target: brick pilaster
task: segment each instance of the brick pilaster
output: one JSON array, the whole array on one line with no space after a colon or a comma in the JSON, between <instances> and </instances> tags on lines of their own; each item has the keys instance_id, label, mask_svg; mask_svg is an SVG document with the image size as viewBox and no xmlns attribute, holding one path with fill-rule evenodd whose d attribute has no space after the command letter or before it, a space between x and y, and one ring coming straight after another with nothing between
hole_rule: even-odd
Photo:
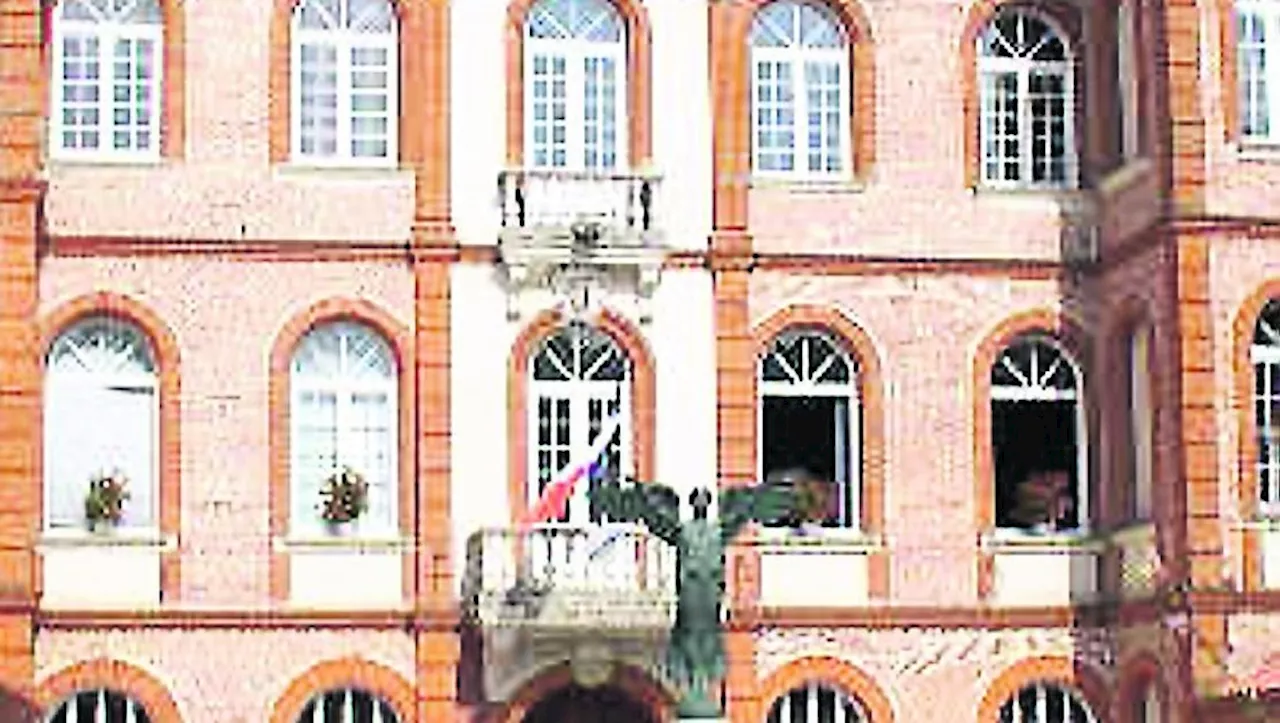
<instances>
[{"instance_id":1,"label":"brick pilaster","mask_svg":"<svg viewBox=\"0 0 1280 723\"><path fill-rule=\"evenodd\" d=\"M1167 156L1170 199L1173 210L1179 214L1196 214L1203 211L1206 170L1205 152L1206 142L1205 116L1200 94L1200 9L1196 0L1165 0L1162 21L1165 39L1162 45L1164 77L1158 80L1163 92L1168 120L1161 148L1157 150L1157 157Z\"/></svg>"}]
</instances>

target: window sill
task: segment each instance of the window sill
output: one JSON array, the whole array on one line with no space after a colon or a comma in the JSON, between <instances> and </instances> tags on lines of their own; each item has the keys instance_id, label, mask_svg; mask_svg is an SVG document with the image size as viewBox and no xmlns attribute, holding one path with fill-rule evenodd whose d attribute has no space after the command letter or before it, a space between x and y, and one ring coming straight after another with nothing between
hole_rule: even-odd
<instances>
[{"instance_id":1,"label":"window sill","mask_svg":"<svg viewBox=\"0 0 1280 723\"><path fill-rule=\"evenodd\" d=\"M356 181L363 180L384 182L391 181L407 181L412 179L413 172L394 163L380 164L349 164L291 160L275 165L274 170L278 177L303 180L326 181Z\"/></svg>"},{"instance_id":2,"label":"window sill","mask_svg":"<svg viewBox=\"0 0 1280 723\"><path fill-rule=\"evenodd\" d=\"M166 159L159 155L111 155L107 154L61 155L51 155L47 158L46 170L54 172L63 169L80 169L107 168L115 170L126 168L152 169L166 166Z\"/></svg>"},{"instance_id":3,"label":"window sill","mask_svg":"<svg viewBox=\"0 0 1280 723\"><path fill-rule=\"evenodd\" d=\"M1265 512L1258 512L1251 518L1242 520L1235 525L1235 529L1242 530L1280 531L1280 512L1271 513Z\"/></svg>"},{"instance_id":4,"label":"window sill","mask_svg":"<svg viewBox=\"0 0 1280 723\"><path fill-rule=\"evenodd\" d=\"M1111 530L1108 536L1112 543L1124 545L1145 541L1155 536L1155 523L1150 520L1133 520L1124 523Z\"/></svg>"},{"instance_id":5,"label":"window sill","mask_svg":"<svg viewBox=\"0 0 1280 723\"><path fill-rule=\"evenodd\" d=\"M744 539L743 544L766 551L800 551L805 549L864 554L878 551L884 547L883 536L852 528L815 528L801 532L788 528L769 528L759 527L754 535Z\"/></svg>"},{"instance_id":6,"label":"window sill","mask_svg":"<svg viewBox=\"0 0 1280 723\"><path fill-rule=\"evenodd\" d=\"M981 548L987 551L1005 553L1053 553L1070 554L1103 552L1107 541L1085 531L1042 533L1027 532L1017 529L997 529L984 534L980 541Z\"/></svg>"},{"instance_id":7,"label":"window sill","mask_svg":"<svg viewBox=\"0 0 1280 723\"><path fill-rule=\"evenodd\" d=\"M1018 199L1049 199L1065 203L1080 202L1088 194L1085 190L1075 186L1027 186L1005 185L986 185L981 184L970 187L970 193L975 197L984 197Z\"/></svg>"},{"instance_id":8,"label":"window sill","mask_svg":"<svg viewBox=\"0 0 1280 723\"><path fill-rule=\"evenodd\" d=\"M846 177L813 177L797 176L793 177L783 176L753 175L748 183L752 189L775 191L785 191L797 194L840 195L861 193L866 190L866 183L861 179Z\"/></svg>"},{"instance_id":9,"label":"window sill","mask_svg":"<svg viewBox=\"0 0 1280 723\"><path fill-rule=\"evenodd\" d=\"M154 547L169 550L176 549L176 540L172 537L167 537L153 529L116 529L100 532L67 529L42 532L37 544L38 549L53 549L99 547Z\"/></svg>"},{"instance_id":10,"label":"window sill","mask_svg":"<svg viewBox=\"0 0 1280 723\"><path fill-rule=\"evenodd\" d=\"M274 539L273 546L276 551L289 552L347 551L353 550L368 551L404 551L411 547L411 541L398 536L373 533L357 534L347 535L297 534Z\"/></svg>"},{"instance_id":11,"label":"window sill","mask_svg":"<svg viewBox=\"0 0 1280 723\"><path fill-rule=\"evenodd\" d=\"M1265 163L1280 163L1280 141L1244 140L1234 144L1234 153L1237 160L1242 162Z\"/></svg>"}]
</instances>

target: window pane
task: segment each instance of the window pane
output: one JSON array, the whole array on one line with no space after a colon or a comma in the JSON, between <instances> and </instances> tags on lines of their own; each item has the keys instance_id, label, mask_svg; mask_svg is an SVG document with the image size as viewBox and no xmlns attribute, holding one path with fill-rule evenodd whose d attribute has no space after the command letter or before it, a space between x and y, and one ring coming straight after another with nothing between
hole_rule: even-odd
<instances>
[{"instance_id":1,"label":"window pane","mask_svg":"<svg viewBox=\"0 0 1280 723\"><path fill-rule=\"evenodd\" d=\"M338 115L338 84L337 47L325 44L305 44L300 47L299 99L300 103L300 149L304 155L333 156L337 151Z\"/></svg>"},{"instance_id":2,"label":"window pane","mask_svg":"<svg viewBox=\"0 0 1280 723\"><path fill-rule=\"evenodd\" d=\"M1241 109L1242 132L1248 136L1270 136L1270 109L1269 90L1266 80L1266 69L1269 61L1267 50L1267 27L1263 16L1249 10L1237 9L1237 17L1238 92Z\"/></svg>"},{"instance_id":3,"label":"window pane","mask_svg":"<svg viewBox=\"0 0 1280 723\"><path fill-rule=\"evenodd\" d=\"M793 170L795 149L794 138L794 96L792 82L792 65L785 61L756 61L756 105L755 150L757 170L768 171L784 171Z\"/></svg>"}]
</instances>

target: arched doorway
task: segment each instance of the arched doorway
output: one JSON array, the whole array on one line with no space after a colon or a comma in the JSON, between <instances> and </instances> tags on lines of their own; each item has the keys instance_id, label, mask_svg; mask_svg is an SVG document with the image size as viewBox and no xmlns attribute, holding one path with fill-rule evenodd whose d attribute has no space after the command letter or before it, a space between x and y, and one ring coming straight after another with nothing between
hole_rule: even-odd
<instances>
[{"instance_id":1,"label":"arched doorway","mask_svg":"<svg viewBox=\"0 0 1280 723\"><path fill-rule=\"evenodd\" d=\"M589 688L572 684L553 691L530 709L523 719L523 723L658 723L643 704L618 687L609 685Z\"/></svg>"}]
</instances>

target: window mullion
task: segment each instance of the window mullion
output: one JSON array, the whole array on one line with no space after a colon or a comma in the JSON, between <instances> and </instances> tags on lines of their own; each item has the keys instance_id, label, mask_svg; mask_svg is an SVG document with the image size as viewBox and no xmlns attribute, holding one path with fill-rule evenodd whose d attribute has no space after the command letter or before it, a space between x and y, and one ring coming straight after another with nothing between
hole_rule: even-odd
<instances>
[{"instance_id":1,"label":"window mullion","mask_svg":"<svg viewBox=\"0 0 1280 723\"><path fill-rule=\"evenodd\" d=\"M795 172L801 174L809 174L814 172L809 166L809 156L815 149L810 145L809 128L809 96L808 63L801 49L793 49L789 54L788 61L792 68L793 98L792 130L793 134L793 150L797 156L792 166Z\"/></svg>"},{"instance_id":2,"label":"window mullion","mask_svg":"<svg viewBox=\"0 0 1280 723\"><path fill-rule=\"evenodd\" d=\"M1017 142L1019 155L1018 162L1021 186L1034 184L1034 138L1031 129L1031 106L1028 95L1029 89L1029 71L1023 67L1016 72L1016 93L1015 104L1018 121Z\"/></svg>"},{"instance_id":3,"label":"window mullion","mask_svg":"<svg viewBox=\"0 0 1280 723\"><path fill-rule=\"evenodd\" d=\"M97 35L99 39L98 54L99 70L97 79L99 92L98 101L98 122L96 127L98 144L94 150L101 152L111 152L114 147L114 102L113 87L115 76L114 49L117 39L116 34L104 27Z\"/></svg>"},{"instance_id":4,"label":"window mullion","mask_svg":"<svg viewBox=\"0 0 1280 723\"><path fill-rule=\"evenodd\" d=\"M1264 62L1261 74L1266 84L1266 96L1263 100L1263 110L1266 115L1267 132L1264 137L1273 140L1280 138L1280 130L1277 126L1277 121L1280 121L1280 91L1280 64L1274 54L1280 47L1280 13L1268 8L1259 8L1264 30L1262 47Z\"/></svg>"},{"instance_id":5,"label":"window mullion","mask_svg":"<svg viewBox=\"0 0 1280 723\"><path fill-rule=\"evenodd\" d=\"M586 83L585 65L587 54L580 43L566 41L565 63L566 67L565 83L566 127L566 168L570 170L585 170L585 127Z\"/></svg>"},{"instance_id":6,"label":"window mullion","mask_svg":"<svg viewBox=\"0 0 1280 723\"><path fill-rule=\"evenodd\" d=\"M353 45L351 33L344 32L334 38L334 43L336 58L337 81L335 90L337 94L337 126L336 131L338 147L335 154L336 158L347 159L353 158L352 131L352 97L354 89L354 80L351 60Z\"/></svg>"}]
</instances>

